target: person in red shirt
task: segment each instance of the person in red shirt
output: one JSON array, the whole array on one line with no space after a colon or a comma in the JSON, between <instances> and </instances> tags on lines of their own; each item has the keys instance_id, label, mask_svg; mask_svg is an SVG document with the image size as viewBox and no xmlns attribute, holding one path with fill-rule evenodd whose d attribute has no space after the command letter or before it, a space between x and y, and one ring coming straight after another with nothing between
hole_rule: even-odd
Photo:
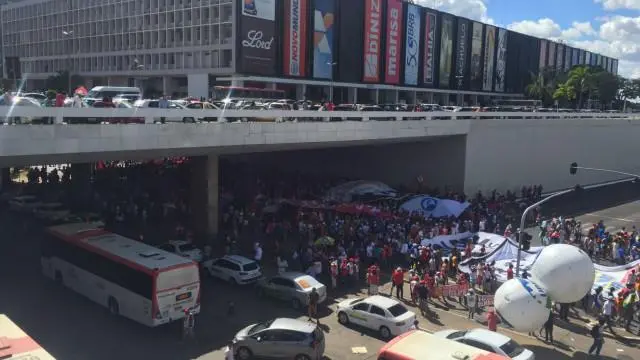
<instances>
[{"instance_id":1,"label":"person in red shirt","mask_svg":"<svg viewBox=\"0 0 640 360\"><path fill-rule=\"evenodd\" d=\"M498 318L493 308L488 309L487 319L488 329L495 332L497 331L497 322Z\"/></svg>"},{"instance_id":2,"label":"person in red shirt","mask_svg":"<svg viewBox=\"0 0 640 360\"><path fill-rule=\"evenodd\" d=\"M367 276L367 281L369 286L368 290L368 294L371 295L377 295L378 293L379 275L379 270L376 264L372 264L368 269Z\"/></svg>"},{"instance_id":3,"label":"person in red shirt","mask_svg":"<svg viewBox=\"0 0 640 360\"><path fill-rule=\"evenodd\" d=\"M507 280L509 280L514 278L513 265L511 264L510 263L507 272Z\"/></svg>"},{"instance_id":4,"label":"person in red shirt","mask_svg":"<svg viewBox=\"0 0 640 360\"><path fill-rule=\"evenodd\" d=\"M393 272L392 277L392 287L390 292L390 296L392 295L393 289L394 287L396 290L396 298L403 299L404 276L404 272L402 268L399 267Z\"/></svg>"},{"instance_id":5,"label":"person in red shirt","mask_svg":"<svg viewBox=\"0 0 640 360\"><path fill-rule=\"evenodd\" d=\"M66 98L66 95L63 93L65 92L58 92L56 93L55 102L55 107L62 107L64 106L64 102Z\"/></svg>"}]
</instances>

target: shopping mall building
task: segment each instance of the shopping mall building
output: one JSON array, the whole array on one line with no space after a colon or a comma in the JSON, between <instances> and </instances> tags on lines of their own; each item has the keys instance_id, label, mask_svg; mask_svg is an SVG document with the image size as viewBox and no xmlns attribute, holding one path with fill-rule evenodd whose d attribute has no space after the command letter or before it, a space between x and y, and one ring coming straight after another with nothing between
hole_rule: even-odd
<instances>
[{"instance_id":1,"label":"shopping mall building","mask_svg":"<svg viewBox=\"0 0 640 360\"><path fill-rule=\"evenodd\" d=\"M525 35L398 0L13 0L1 5L3 76L30 90L44 89L46 79L61 70L82 76L88 85L139 86L143 91L179 96L210 97L215 86L226 86L267 89L290 98L324 100L332 93L336 102L424 102L446 104L476 104L502 97L521 97L532 74L547 66L563 72L580 63L600 67L617 74L618 60L558 43Z\"/></svg>"}]
</instances>

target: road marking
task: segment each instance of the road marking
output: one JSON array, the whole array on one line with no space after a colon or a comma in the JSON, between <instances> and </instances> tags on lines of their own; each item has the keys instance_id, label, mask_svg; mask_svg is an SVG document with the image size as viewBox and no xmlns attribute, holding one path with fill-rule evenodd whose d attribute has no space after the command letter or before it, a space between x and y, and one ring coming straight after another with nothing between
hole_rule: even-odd
<instances>
[{"instance_id":1,"label":"road marking","mask_svg":"<svg viewBox=\"0 0 640 360\"><path fill-rule=\"evenodd\" d=\"M602 218L612 220L627 222L631 222L632 223L637 221L629 219L621 218L610 217L608 216L602 215L595 213L589 213L582 215L585 216L595 217Z\"/></svg>"}]
</instances>

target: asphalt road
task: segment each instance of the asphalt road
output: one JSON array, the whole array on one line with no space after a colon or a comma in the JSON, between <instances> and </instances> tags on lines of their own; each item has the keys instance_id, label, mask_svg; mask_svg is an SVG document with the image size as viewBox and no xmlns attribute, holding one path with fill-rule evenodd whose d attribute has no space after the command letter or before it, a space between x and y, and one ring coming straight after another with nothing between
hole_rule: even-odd
<instances>
[{"instance_id":1,"label":"asphalt road","mask_svg":"<svg viewBox=\"0 0 640 360\"><path fill-rule=\"evenodd\" d=\"M196 322L196 339L184 342L179 339L179 327L173 326L150 329L124 319L111 317L105 309L44 278L40 273L38 243L43 232L37 225L6 212L0 213L3 235L0 241L0 279L4 290L0 298L0 311L5 313L59 360L137 359L172 360L195 359L223 359L223 348L238 330L249 324L277 317L305 317L282 304L256 298L254 290L250 287L235 287L209 279L203 280L202 311ZM383 342L368 331L343 326L337 323L334 312L335 304L343 298L357 296L357 290L338 294L320 318L327 337L327 359L374 359ZM555 335L557 342L552 347L536 339L503 329L502 332L533 350L539 359L583 359L590 344L587 329L574 325L571 332L558 328ZM422 319L421 326L430 332L451 328L471 328L483 325L466 320L462 309L441 309L437 311L439 318L434 320ZM640 353L637 349L608 339L603 350L604 359L640 359ZM231 301L236 303L236 315L227 316L227 304ZM352 354L352 347L366 347L366 354Z\"/></svg>"}]
</instances>

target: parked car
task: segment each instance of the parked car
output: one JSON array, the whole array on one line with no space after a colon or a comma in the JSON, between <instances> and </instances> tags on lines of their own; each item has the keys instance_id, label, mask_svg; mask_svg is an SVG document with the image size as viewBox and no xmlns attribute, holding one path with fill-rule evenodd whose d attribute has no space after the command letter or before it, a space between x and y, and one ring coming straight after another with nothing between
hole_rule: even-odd
<instances>
[{"instance_id":1,"label":"parked car","mask_svg":"<svg viewBox=\"0 0 640 360\"><path fill-rule=\"evenodd\" d=\"M133 107L140 108L159 108L159 100L151 99L147 99L143 100L138 100L133 103ZM194 123L197 121L192 117L169 116L171 117L164 117L164 122L175 122L190 123ZM185 109L185 107L177 103L169 100L168 109ZM162 123L163 119L159 117L154 119L154 123Z\"/></svg>"},{"instance_id":2,"label":"parked car","mask_svg":"<svg viewBox=\"0 0 640 360\"><path fill-rule=\"evenodd\" d=\"M261 279L258 283L258 294L261 296L268 296L280 300L290 302L293 309L298 309L309 304L309 295L314 287L319 295L319 303L323 303L326 299L327 295L326 286L317 281L316 279L306 274L298 272L286 272L268 279Z\"/></svg>"},{"instance_id":3,"label":"parked car","mask_svg":"<svg viewBox=\"0 0 640 360\"><path fill-rule=\"evenodd\" d=\"M15 197L9 201L9 208L14 211L21 212L31 212L41 204L41 203L35 196L31 195L24 195Z\"/></svg>"},{"instance_id":4,"label":"parked car","mask_svg":"<svg viewBox=\"0 0 640 360\"><path fill-rule=\"evenodd\" d=\"M166 251L171 252L199 263L203 260L203 251L195 246L192 242L181 240L173 240L159 246L157 247Z\"/></svg>"},{"instance_id":5,"label":"parked car","mask_svg":"<svg viewBox=\"0 0 640 360\"><path fill-rule=\"evenodd\" d=\"M325 347L325 339L323 331L316 323L294 319L284 318L278 318L265 322L251 325L239 331L233 339L236 359L243 360L258 358L270 358L304 360L319 360L323 358Z\"/></svg>"},{"instance_id":6,"label":"parked car","mask_svg":"<svg viewBox=\"0 0 640 360\"><path fill-rule=\"evenodd\" d=\"M63 218L69 215L70 211L61 203L55 202L49 203L43 203L39 205L33 209L34 216L39 219L52 221Z\"/></svg>"},{"instance_id":7,"label":"parked car","mask_svg":"<svg viewBox=\"0 0 640 360\"><path fill-rule=\"evenodd\" d=\"M255 282L263 275L260 267L255 261L248 258L236 255L227 255L221 258L207 260L203 262L203 268L207 270L209 275L234 284L245 284Z\"/></svg>"},{"instance_id":8,"label":"parked car","mask_svg":"<svg viewBox=\"0 0 640 360\"><path fill-rule=\"evenodd\" d=\"M220 108L212 103L206 102L195 101L188 103L185 107L188 109L193 109L214 110L220 110ZM213 117L204 117L202 118L198 118L199 121L212 122L217 122L219 118Z\"/></svg>"},{"instance_id":9,"label":"parked car","mask_svg":"<svg viewBox=\"0 0 640 360\"><path fill-rule=\"evenodd\" d=\"M0 122L6 124L53 124L53 117L29 116L12 116L10 117L0 117ZM39 108L43 108L39 101L32 98L26 97L16 96L12 96L10 100L11 104L7 104L4 96L0 100L0 105L8 105L24 107Z\"/></svg>"},{"instance_id":10,"label":"parked car","mask_svg":"<svg viewBox=\"0 0 640 360\"><path fill-rule=\"evenodd\" d=\"M534 360L535 356L533 352L525 348L510 338L502 334L485 329L479 328L468 330L445 330L434 333L435 336L459 342L487 351L500 355L506 356L512 359L519 360Z\"/></svg>"},{"instance_id":11,"label":"parked car","mask_svg":"<svg viewBox=\"0 0 640 360\"><path fill-rule=\"evenodd\" d=\"M337 314L338 320L342 325L352 324L364 327L379 332L381 338L386 339L399 335L411 329L416 319L415 313L411 312L401 303L394 299L378 295L365 298L348 299L339 303L337 307Z\"/></svg>"}]
</instances>

